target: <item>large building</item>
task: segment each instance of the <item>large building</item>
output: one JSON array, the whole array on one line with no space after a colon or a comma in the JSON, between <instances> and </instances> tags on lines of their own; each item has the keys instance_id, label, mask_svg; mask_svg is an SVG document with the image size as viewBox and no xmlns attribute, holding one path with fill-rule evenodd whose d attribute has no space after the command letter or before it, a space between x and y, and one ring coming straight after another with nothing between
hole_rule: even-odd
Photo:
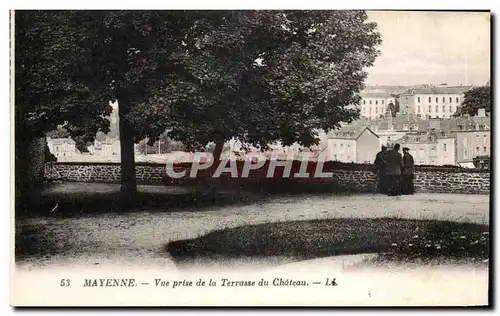
<instances>
[{"instance_id":1,"label":"large building","mask_svg":"<svg viewBox=\"0 0 500 316\"><path fill-rule=\"evenodd\" d=\"M378 135L373 132L370 128L361 126L361 127L346 126L336 131L332 131L328 134L327 147L326 146L328 160L332 160L344 162L367 163L373 163L376 155L380 150Z\"/></svg>"},{"instance_id":2,"label":"large building","mask_svg":"<svg viewBox=\"0 0 500 316\"><path fill-rule=\"evenodd\" d=\"M388 104L395 104L395 98L390 93L386 92L365 91L360 93L361 98L360 105L360 116L371 119L375 119L385 115L388 109Z\"/></svg>"},{"instance_id":3,"label":"large building","mask_svg":"<svg viewBox=\"0 0 500 316\"><path fill-rule=\"evenodd\" d=\"M471 88L463 86L457 87L453 87L442 86L438 87L429 87L409 89L399 95L399 111L403 114L414 114L422 118L448 118L452 117L462 103L465 91Z\"/></svg>"}]
</instances>

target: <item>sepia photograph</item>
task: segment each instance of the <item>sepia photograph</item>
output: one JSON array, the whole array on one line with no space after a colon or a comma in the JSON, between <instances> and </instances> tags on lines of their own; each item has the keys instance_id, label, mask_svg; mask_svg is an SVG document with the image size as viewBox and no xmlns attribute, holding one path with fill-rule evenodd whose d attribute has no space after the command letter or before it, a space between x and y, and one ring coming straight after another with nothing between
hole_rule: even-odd
<instances>
[{"instance_id":1,"label":"sepia photograph","mask_svg":"<svg viewBox=\"0 0 500 316\"><path fill-rule=\"evenodd\" d=\"M60 306L169 306L436 307L492 307L490 199L492 172L492 15L491 11L315 10L10 10L11 157L12 173L10 304L15 307Z\"/></svg>"}]
</instances>

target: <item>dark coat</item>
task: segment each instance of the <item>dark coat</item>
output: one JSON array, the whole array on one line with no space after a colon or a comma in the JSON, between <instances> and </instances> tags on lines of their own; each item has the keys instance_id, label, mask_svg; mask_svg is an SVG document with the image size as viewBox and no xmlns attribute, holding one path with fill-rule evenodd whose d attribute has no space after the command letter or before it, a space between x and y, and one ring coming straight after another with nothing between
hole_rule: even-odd
<instances>
[{"instance_id":1,"label":"dark coat","mask_svg":"<svg viewBox=\"0 0 500 316\"><path fill-rule=\"evenodd\" d=\"M403 169L402 174L405 175L413 175L415 171L414 162L414 160L411 154L407 153L406 152L403 156Z\"/></svg>"},{"instance_id":2,"label":"dark coat","mask_svg":"<svg viewBox=\"0 0 500 316\"><path fill-rule=\"evenodd\" d=\"M388 153L387 151L379 151L381 152L377 153L374 163L375 168L375 172L384 173L385 173L387 165Z\"/></svg>"},{"instance_id":3,"label":"dark coat","mask_svg":"<svg viewBox=\"0 0 500 316\"><path fill-rule=\"evenodd\" d=\"M388 162L386 170L386 174L389 175L401 175L401 170L403 162L402 160L402 156L399 152L392 150L388 152L388 158L387 162Z\"/></svg>"}]
</instances>

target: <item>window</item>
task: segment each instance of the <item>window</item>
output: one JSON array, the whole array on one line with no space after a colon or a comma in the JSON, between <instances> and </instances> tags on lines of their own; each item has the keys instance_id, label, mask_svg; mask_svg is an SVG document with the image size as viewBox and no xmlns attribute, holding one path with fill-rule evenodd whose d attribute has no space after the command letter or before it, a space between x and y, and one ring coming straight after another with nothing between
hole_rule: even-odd
<instances>
[{"instance_id":1,"label":"window","mask_svg":"<svg viewBox=\"0 0 500 316\"><path fill-rule=\"evenodd\" d=\"M420 97L417 97L417 102L420 103Z\"/></svg>"},{"instance_id":2,"label":"window","mask_svg":"<svg viewBox=\"0 0 500 316\"><path fill-rule=\"evenodd\" d=\"M442 100L443 103L445 103L445 97L443 97Z\"/></svg>"},{"instance_id":3,"label":"window","mask_svg":"<svg viewBox=\"0 0 500 316\"><path fill-rule=\"evenodd\" d=\"M409 126L408 128L408 124L403 124L403 130L408 130Z\"/></svg>"},{"instance_id":4,"label":"window","mask_svg":"<svg viewBox=\"0 0 500 316\"><path fill-rule=\"evenodd\" d=\"M450 104L449 109L450 113L452 113L453 112L452 107Z\"/></svg>"},{"instance_id":5,"label":"window","mask_svg":"<svg viewBox=\"0 0 500 316\"><path fill-rule=\"evenodd\" d=\"M464 150L464 157L467 157L468 153L467 154L467 150Z\"/></svg>"},{"instance_id":6,"label":"window","mask_svg":"<svg viewBox=\"0 0 500 316\"><path fill-rule=\"evenodd\" d=\"M349 154L350 150L350 145L347 145L347 151Z\"/></svg>"},{"instance_id":7,"label":"window","mask_svg":"<svg viewBox=\"0 0 500 316\"><path fill-rule=\"evenodd\" d=\"M438 107L436 104L435 111L437 113L439 108Z\"/></svg>"},{"instance_id":8,"label":"window","mask_svg":"<svg viewBox=\"0 0 500 316\"><path fill-rule=\"evenodd\" d=\"M445 111L445 106L443 104L442 109L443 114Z\"/></svg>"},{"instance_id":9,"label":"window","mask_svg":"<svg viewBox=\"0 0 500 316\"><path fill-rule=\"evenodd\" d=\"M378 105L378 100L375 100L375 104Z\"/></svg>"},{"instance_id":10,"label":"window","mask_svg":"<svg viewBox=\"0 0 500 316\"><path fill-rule=\"evenodd\" d=\"M459 99L460 98L456 97L456 103L459 103Z\"/></svg>"},{"instance_id":11,"label":"window","mask_svg":"<svg viewBox=\"0 0 500 316\"><path fill-rule=\"evenodd\" d=\"M378 113L378 107L376 107L375 110L376 113Z\"/></svg>"},{"instance_id":12,"label":"window","mask_svg":"<svg viewBox=\"0 0 500 316\"><path fill-rule=\"evenodd\" d=\"M476 154L479 154L479 150L480 150L478 145L476 148Z\"/></svg>"},{"instance_id":13,"label":"window","mask_svg":"<svg viewBox=\"0 0 500 316\"><path fill-rule=\"evenodd\" d=\"M476 135L476 144L479 143L479 135Z\"/></svg>"},{"instance_id":14,"label":"window","mask_svg":"<svg viewBox=\"0 0 500 316\"><path fill-rule=\"evenodd\" d=\"M366 104L366 100L363 100L363 104Z\"/></svg>"},{"instance_id":15,"label":"window","mask_svg":"<svg viewBox=\"0 0 500 316\"><path fill-rule=\"evenodd\" d=\"M384 105L384 100L381 100L381 104Z\"/></svg>"},{"instance_id":16,"label":"window","mask_svg":"<svg viewBox=\"0 0 500 316\"><path fill-rule=\"evenodd\" d=\"M452 97L449 97L449 103L452 103Z\"/></svg>"},{"instance_id":17,"label":"window","mask_svg":"<svg viewBox=\"0 0 500 316\"><path fill-rule=\"evenodd\" d=\"M370 115L372 111L372 110L371 106L369 109Z\"/></svg>"},{"instance_id":18,"label":"window","mask_svg":"<svg viewBox=\"0 0 500 316\"><path fill-rule=\"evenodd\" d=\"M467 138L464 138L463 141L463 146L466 147L467 147Z\"/></svg>"},{"instance_id":19,"label":"window","mask_svg":"<svg viewBox=\"0 0 500 316\"><path fill-rule=\"evenodd\" d=\"M414 130L418 130L419 127L418 124L414 124L413 127Z\"/></svg>"},{"instance_id":20,"label":"window","mask_svg":"<svg viewBox=\"0 0 500 316\"><path fill-rule=\"evenodd\" d=\"M487 144L487 135L483 135L483 144Z\"/></svg>"},{"instance_id":21,"label":"window","mask_svg":"<svg viewBox=\"0 0 500 316\"><path fill-rule=\"evenodd\" d=\"M438 97L435 98L436 103L440 102L438 101Z\"/></svg>"},{"instance_id":22,"label":"window","mask_svg":"<svg viewBox=\"0 0 500 316\"><path fill-rule=\"evenodd\" d=\"M420 106L418 106L418 107L417 110L418 108L418 113L420 113Z\"/></svg>"},{"instance_id":23,"label":"window","mask_svg":"<svg viewBox=\"0 0 500 316\"><path fill-rule=\"evenodd\" d=\"M424 151L421 147L419 151L419 156L422 157L424 157Z\"/></svg>"},{"instance_id":24,"label":"window","mask_svg":"<svg viewBox=\"0 0 500 316\"><path fill-rule=\"evenodd\" d=\"M430 113L432 109L430 105L429 107L429 111Z\"/></svg>"},{"instance_id":25,"label":"window","mask_svg":"<svg viewBox=\"0 0 500 316\"><path fill-rule=\"evenodd\" d=\"M372 100L369 100L369 104L371 105L372 104Z\"/></svg>"},{"instance_id":26,"label":"window","mask_svg":"<svg viewBox=\"0 0 500 316\"><path fill-rule=\"evenodd\" d=\"M430 103L432 102L432 101L430 96L428 99L429 104Z\"/></svg>"},{"instance_id":27,"label":"window","mask_svg":"<svg viewBox=\"0 0 500 316\"><path fill-rule=\"evenodd\" d=\"M447 149L447 145L445 142L443 145L443 151L445 151L446 153Z\"/></svg>"},{"instance_id":28,"label":"window","mask_svg":"<svg viewBox=\"0 0 500 316\"><path fill-rule=\"evenodd\" d=\"M487 151L487 147L483 147L483 153L486 153Z\"/></svg>"}]
</instances>

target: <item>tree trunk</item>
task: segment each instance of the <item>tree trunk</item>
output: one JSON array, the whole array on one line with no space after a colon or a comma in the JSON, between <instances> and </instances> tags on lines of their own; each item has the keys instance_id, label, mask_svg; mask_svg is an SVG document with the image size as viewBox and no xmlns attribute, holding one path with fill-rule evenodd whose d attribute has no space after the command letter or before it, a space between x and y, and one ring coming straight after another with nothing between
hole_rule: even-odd
<instances>
[{"instance_id":1,"label":"tree trunk","mask_svg":"<svg viewBox=\"0 0 500 316\"><path fill-rule=\"evenodd\" d=\"M121 209L125 211L134 207L136 199L137 191L135 168L134 145L134 139L133 126L130 125L127 119L127 115L129 112L130 107L128 101L125 99L118 99L119 117L120 150L121 164L121 182L120 199Z\"/></svg>"},{"instance_id":2,"label":"tree trunk","mask_svg":"<svg viewBox=\"0 0 500 316\"><path fill-rule=\"evenodd\" d=\"M45 137L28 140L16 140L15 147L15 210L17 215L32 213L39 209L41 197L41 190L43 185L44 177L46 141Z\"/></svg>"},{"instance_id":3,"label":"tree trunk","mask_svg":"<svg viewBox=\"0 0 500 316\"><path fill-rule=\"evenodd\" d=\"M216 141L215 144L214 153L213 151L214 163L215 166L215 163L220 161L220 159L222 152L224 144L224 142L222 141Z\"/></svg>"},{"instance_id":4,"label":"tree trunk","mask_svg":"<svg viewBox=\"0 0 500 316\"><path fill-rule=\"evenodd\" d=\"M223 150L224 142L222 141L215 141L215 147L213 153L212 153L214 161L210 169L210 173L211 177L208 182L207 185L209 186L208 191L209 192L214 196L216 195L217 191L217 187L218 187L220 183L220 179L212 177L218 167L220 163L222 151Z\"/></svg>"}]
</instances>

